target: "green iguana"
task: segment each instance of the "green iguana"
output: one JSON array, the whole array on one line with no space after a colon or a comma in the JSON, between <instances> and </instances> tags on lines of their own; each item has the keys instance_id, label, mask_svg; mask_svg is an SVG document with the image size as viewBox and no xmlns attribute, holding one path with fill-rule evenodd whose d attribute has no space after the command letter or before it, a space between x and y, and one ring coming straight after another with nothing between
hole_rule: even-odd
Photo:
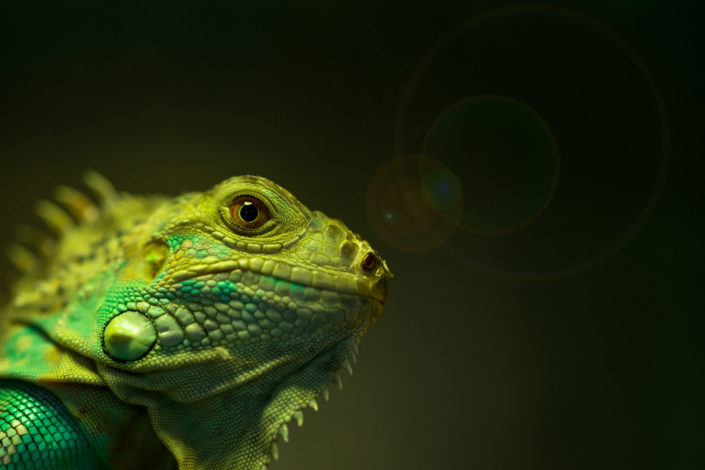
<instances>
[{"instance_id":1,"label":"green iguana","mask_svg":"<svg viewBox=\"0 0 705 470\"><path fill-rule=\"evenodd\" d=\"M56 197L66 209L44 200L37 209L62 236L44 262L17 246L11 256L27 273L14 286L12 300L0 313L0 469L47 469L152 468L261 470L278 457L277 440L288 441L288 421L302 423L304 407L316 409L318 396L328 397L327 384L340 381L338 370L351 368L359 339L381 314L391 273L379 255L340 221L308 209L283 188L256 175L233 177L203 193L189 193L173 198L157 196L139 197L115 192L105 179L92 172L85 181L102 198L100 209L75 189L60 187Z\"/></svg>"}]
</instances>

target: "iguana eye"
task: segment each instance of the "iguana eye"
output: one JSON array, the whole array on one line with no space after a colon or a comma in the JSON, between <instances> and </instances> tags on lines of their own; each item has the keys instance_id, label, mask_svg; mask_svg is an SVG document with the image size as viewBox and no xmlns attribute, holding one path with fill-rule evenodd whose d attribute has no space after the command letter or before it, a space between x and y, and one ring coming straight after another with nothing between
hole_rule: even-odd
<instances>
[{"instance_id":1,"label":"iguana eye","mask_svg":"<svg viewBox=\"0 0 705 470\"><path fill-rule=\"evenodd\" d=\"M251 196L240 196L234 200L230 208L231 216L234 222L243 227L253 229L261 226L268 221L271 217L267 208L260 200Z\"/></svg>"}]
</instances>

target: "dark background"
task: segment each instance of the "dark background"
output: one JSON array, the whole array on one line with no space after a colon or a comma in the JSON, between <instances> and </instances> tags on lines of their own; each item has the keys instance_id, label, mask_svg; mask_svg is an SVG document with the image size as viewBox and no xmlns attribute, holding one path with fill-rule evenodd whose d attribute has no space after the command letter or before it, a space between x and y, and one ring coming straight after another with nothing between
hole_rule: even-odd
<instances>
[{"instance_id":1,"label":"dark background","mask_svg":"<svg viewBox=\"0 0 705 470\"><path fill-rule=\"evenodd\" d=\"M703 248L703 39L699 11L669 1L554 1L551 7L511 7L496 1L442 3L219 2L135 4L96 2L60 6L30 2L3 2L0 11L0 210L3 216L0 244L9 244L15 224L32 223L34 202L49 197L57 183L80 187L82 170L95 168L125 192L170 194L204 189L229 176L250 173L268 177L292 191L304 203L343 220L381 251L395 274L385 313L361 344L360 362L344 393L334 392L319 414L309 412L272 469L398 469L457 468L488 469L703 468L705 440L703 421ZM534 131L499 114L494 127L481 114L446 154L432 155L452 170L463 189L466 214L505 215L503 233L483 233L469 215L443 247L430 249L423 236L410 235L415 252L402 251L373 228L365 209L366 189L392 184L390 175L372 177L391 157L420 152L429 127L444 110L468 97L502 94L529 107L549 127L561 164L558 178L543 184L526 175L549 173ZM547 203L526 220L514 217L528 194ZM511 194L507 204L495 208L497 194Z\"/></svg>"}]
</instances>

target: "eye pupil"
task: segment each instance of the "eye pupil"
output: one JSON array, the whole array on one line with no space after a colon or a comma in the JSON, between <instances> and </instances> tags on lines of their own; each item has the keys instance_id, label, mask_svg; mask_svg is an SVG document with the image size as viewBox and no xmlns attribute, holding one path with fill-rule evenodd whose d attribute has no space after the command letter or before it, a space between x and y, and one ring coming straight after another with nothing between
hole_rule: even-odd
<instances>
[{"instance_id":1,"label":"eye pupil","mask_svg":"<svg viewBox=\"0 0 705 470\"><path fill-rule=\"evenodd\" d=\"M231 203L229 210L229 215L226 220L229 224L234 224L233 228L237 231L240 229L245 229L247 234L252 234L254 229L259 229L272 221L270 213L266 205L256 197L248 195L244 195L235 198ZM270 229L272 224L270 223Z\"/></svg>"},{"instance_id":2,"label":"eye pupil","mask_svg":"<svg viewBox=\"0 0 705 470\"><path fill-rule=\"evenodd\" d=\"M259 215L259 211L256 205L249 201L245 201L239 211L240 218L246 222L252 222L256 220Z\"/></svg>"}]
</instances>

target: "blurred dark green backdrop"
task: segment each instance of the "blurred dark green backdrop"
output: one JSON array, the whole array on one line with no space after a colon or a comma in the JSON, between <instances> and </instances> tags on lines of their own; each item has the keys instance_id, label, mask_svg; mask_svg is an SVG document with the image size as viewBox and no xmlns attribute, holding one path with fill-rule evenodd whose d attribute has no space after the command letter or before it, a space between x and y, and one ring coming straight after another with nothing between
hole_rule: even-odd
<instances>
[{"instance_id":1,"label":"blurred dark green backdrop","mask_svg":"<svg viewBox=\"0 0 705 470\"><path fill-rule=\"evenodd\" d=\"M125 191L170 193L204 189L231 175L253 173L276 180L309 206L344 220L383 253L395 275L385 313L363 342L356 375L294 434L273 469L545 469L704 468L703 311L703 42L698 11L663 1L563 1L548 7L504 8L506 3L484 0L476 2L219 2L71 3L4 2L0 8L0 209L3 214L0 246L9 243L16 223L32 223L33 204L61 183L79 186L83 169L97 169ZM365 213L366 190L393 184L389 175L372 177L391 157L423 151L444 163L464 192L464 213L453 236L435 250L423 238L410 240L416 252L400 251L388 233L377 233Z\"/></svg>"}]
</instances>

